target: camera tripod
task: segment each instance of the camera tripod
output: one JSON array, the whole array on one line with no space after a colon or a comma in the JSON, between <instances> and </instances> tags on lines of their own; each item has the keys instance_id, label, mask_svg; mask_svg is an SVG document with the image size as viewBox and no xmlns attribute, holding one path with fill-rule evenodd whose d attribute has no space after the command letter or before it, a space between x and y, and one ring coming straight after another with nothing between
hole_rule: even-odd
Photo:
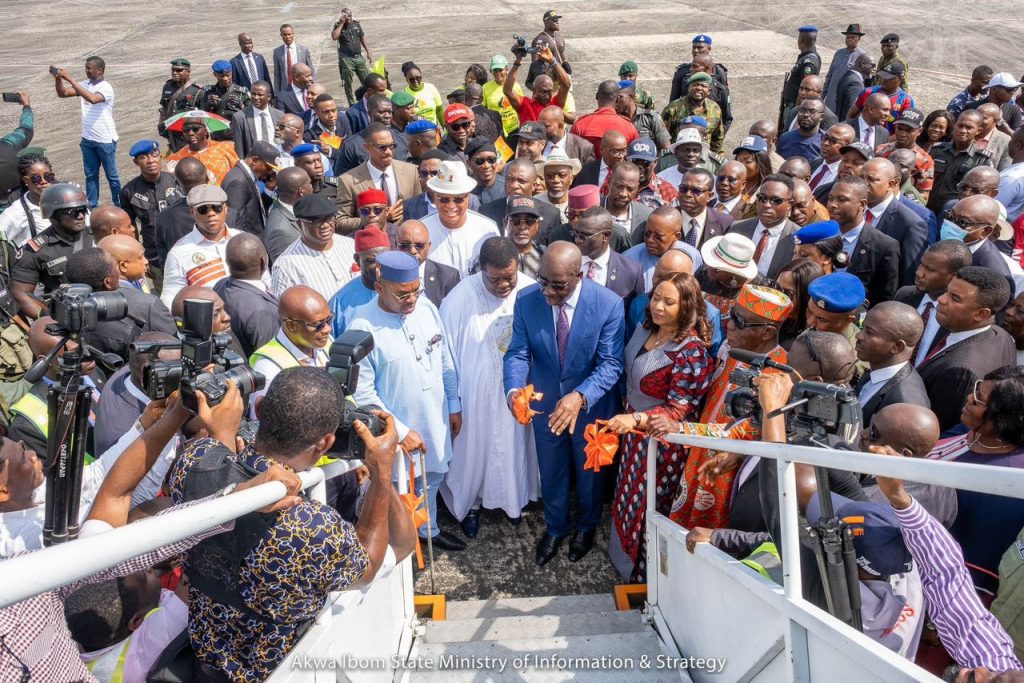
<instances>
[{"instance_id":1,"label":"camera tripod","mask_svg":"<svg viewBox=\"0 0 1024 683\"><path fill-rule=\"evenodd\" d=\"M856 552L853 541L853 531L847 523L837 518L833 507L826 467L815 466L815 475L821 511L820 521L809 520L808 531L824 588L828 610L833 616L858 630L863 632L860 589Z\"/></svg>"}]
</instances>

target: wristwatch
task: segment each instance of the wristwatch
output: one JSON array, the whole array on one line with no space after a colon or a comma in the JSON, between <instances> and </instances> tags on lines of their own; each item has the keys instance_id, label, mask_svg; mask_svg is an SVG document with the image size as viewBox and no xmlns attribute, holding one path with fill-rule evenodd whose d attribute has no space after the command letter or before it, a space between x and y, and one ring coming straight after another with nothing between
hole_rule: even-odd
<instances>
[{"instance_id":1,"label":"wristwatch","mask_svg":"<svg viewBox=\"0 0 1024 683\"><path fill-rule=\"evenodd\" d=\"M636 422L638 428L643 424L644 413L640 411L636 411L631 414L633 418Z\"/></svg>"}]
</instances>

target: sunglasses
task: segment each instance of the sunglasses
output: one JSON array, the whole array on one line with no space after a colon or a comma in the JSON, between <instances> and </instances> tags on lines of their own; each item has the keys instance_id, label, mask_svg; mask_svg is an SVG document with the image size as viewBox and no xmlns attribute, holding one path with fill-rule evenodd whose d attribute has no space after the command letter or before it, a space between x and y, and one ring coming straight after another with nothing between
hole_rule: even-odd
<instances>
[{"instance_id":1,"label":"sunglasses","mask_svg":"<svg viewBox=\"0 0 1024 683\"><path fill-rule=\"evenodd\" d=\"M831 144L840 144L844 141L831 135L825 135L821 138L823 142L827 142Z\"/></svg>"},{"instance_id":2,"label":"sunglasses","mask_svg":"<svg viewBox=\"0 0 1024 683\"><path fill-rule=\"evenodd\" d=\"M988 223L972 223L958 216L951 209L944 212L943 217L959 227L968 231L972 231L982 228L987 227Z\"/></svg>"},{"instance_id":3,"label":"sunglasses","mask_svg":"<svg viewBox=\"0 0 1024 683\"><path fill-rule=\"evenodd\" d=\"M183 126L183 132L196 132L204 129L206 127L201 124L189 124Z\"/></svg>"},{"instance_id":4,"label":"sunglasses","mask_svg":"<svg viewBox=\"0 0 1024 683\"><path fill-rule=\"evenodd\" d=\"M386 144L372 144L371 146L378 150L380 152L384 152L389 150L393 150L397 147L396 143L390 143Z\"/></svg>"},{"instance_id":5,"label":"sunglasses","mask_svg":"<svg viewBox=\"0 0 1024 683\"><path fill-rule=\"evenodd\" d=\"M207 204L195 207L196 211L201 215L205 216L211 212L220 214L224 209L225 205L221 203L216 204Z\"/></svg>"},{"instance_id":6,"label":"sunglasses","mask_svg":"<svg viewBox=\"0 0 1024 683\"><path fill-rule=\"evenodd\" d=\"M368 206L366 207L360 207L359 211L362 216L368 216L372 215L376 216L384 213L387 211L387 207L377 206Z\"/></svg>"},{"instance_id":7,"label":"sunglasses","mask_svg":"<svg viewBox=\"0 0 1024 683\"><path fill-rule=\"evenodd\" d=\"M71 207L73 208L61 209L60 212L73 219L81 219L89 213L89 209L86 207Z\"/></svg>"},{"instance_id":8,"label":"sunglasses","mask_svg":"<svg viewBox=\"0 0 1024 683\"><path fill-rule=\"evenodd\" d=\"M29 176L30 181L34 184L38 185L45 181L48 183L54 183L56 180L55 174L52 172L47 172L41 175L37 174L33 174Z\"/></svg>"},{"instance_id":9,"label":"sunglasses","mask_svg":"<svg viewBox=\"0 0 1024 683\"><path fill-rule=\"evenodd\" d=\"M529 225L533 225L539 223L539 217L527 215L519 214L510 216L508 218L509 223L514 226Z\"/></svg>"},{"instance_id":10,"label":"sunglasses","mask_svg":"<svg viewBox=\"0 0 1024 683\"><path fill-rule=\"evenodd\" d=\"M536 280L542 291L548 289L561 292L566 290L573 285L573 280L557 283L551 282L541 277L537 277Z\"/></svg>"},{"instance_id":11,"label":"sunglasses","mask_svg":"<svg viewBox=\"0 0 1024 683\"><path fill-rule=\"evenodd\" d=\"M678 189L678 193L694 196L699 196L705 193L710 191L709 189L699 188L691 186L685 185L680 185Z\"/></svg>"},{"instance_id":12,"label":"sunglasses","mask_svg":"<svg viewBox=\"0 0 1024 683\"><path fill-rule=\"evenodd\" d=\"M769 196L759 192L755 197L758 203L767 203L776 206L781 205L789 201L789 199L775 196Z\"/></svg>"},{"instance_id":13,"label":"sunglasses","mask_svg":"<svg viewBox=\"0 0 1024 683\"><path fill-rule=\"evenodd\" d=\"M608 231L599 231L591 233L586 233L570 228L569 232L572 239L578 243L599 235L608 233Z\"/></svg>"},{"instance_id":14,"label":"sunglasses","mask_svg":"<svg viewBox=\"0 0 1024 683\"><path fill-rule=\"evenodd\" d=\"M498 162L496 157L477 157L473 159L473 163L478 166L482 166L486 164L494 165Z\"/></svg>"},{"instance_id":15,"label":"sunglasses","mask_svg":"<svg viewBox=\"0 0 1024 683\"><path fill-rule=\"evenodd\" d=\"M430 170L421 169L419 172L419 178L430 178L437 177L439 173L439 170Z\"/></svg>"},{"instance_id":16,"label":"sunglasses","mask_svg":"<svg viewBox=\"0 0 1024 683\"><path fill-rule=\"evenodd\" d=\"M734 183L739 182L739 178L735 176L723 175L718 175L716 180L720 181Z\"/></svg>"},{"instance_id":17,"label":"sunglasses","mask_svg":"<svg viewBox=\"0 0 1024 683\"><path fill-rule=\"evenodd\" d=\"M311 322L290 318L286 318L286 320L303 325L310 330L318 333L330 328L334 320L335 316L332 312L327 318L317 322Z\"/></svg>"},{"instance_id":18,"label":"sunglasses","mask_svg":"<svg viewBox=\"0 0 1024 683\"><path fill-rule=\"evenodd\" d=\"M404 251L422 251L427 248L429 243L417 242L409 242L398 242L397 245L398 249Z\"/></svg>"},{"instance_id":19,"label":"sunglasses","mask_svg":"<svg viewBox=\"0 0 1024 683\"><path fill-rule=\"evenodd\" d=\"M458 123L452 123L448 124L448 127L453 130L463 130L468 129L472 124L471 120Z\"/></svg>"},{"instance_id":20,"label":"sunglasses","mask_svg":"<svg viewBox=\"0 0 1024 683\"><path fill-rule=\"evenodd\" d=\"M446 205L448 204L452 204L461 205L467 202L467 196L442 196L437 196L438 203Z\"/></svg>"},{"instance_id":21,"label":"sunglasses","mask_svg":"<svg viewBox=\"0 0 1024 683\"><path fill-rule=\"evenodd\" d=\"M749 321L739 316L737 312L734 309L729 312L729 319L730 323L740 330L746 329L752 327L773 326L773 323L757 322Z\"/></svg>"},{"instance_id":22,"label":"sunglasses","mask_svg":"<svg viewBox=\"0 0 1024 683\"><path fill-rule=\"evenodd\" d=\"M177 73L184 72L190 70L183 67L172 67L171 70L173 73Z\"/></svg>"}]
</instances>

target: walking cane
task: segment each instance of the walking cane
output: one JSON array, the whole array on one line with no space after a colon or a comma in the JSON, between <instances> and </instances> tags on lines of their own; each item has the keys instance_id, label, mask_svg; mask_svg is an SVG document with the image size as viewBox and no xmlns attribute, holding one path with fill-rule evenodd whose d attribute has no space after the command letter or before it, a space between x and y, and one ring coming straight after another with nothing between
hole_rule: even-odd
<instances>
[{"instance_id":1,"label":"walking cane","mask_svg":"<svg viewBox=\"0 0 1024 683\"><path fill-rule=\"evenodd\" d=\"M424 507L427 513L427 520L426 524L428 528L427 545L428 552L429 570L431 586L431 594L436 594L434 571L434 558L432 542L432 536L430 532L432 525L431 517L427 495L427 477L425 467L425 452L423 448L419 448L419 462L421 470L423 493L424 503Z\"/></svg>"}]
</instances>

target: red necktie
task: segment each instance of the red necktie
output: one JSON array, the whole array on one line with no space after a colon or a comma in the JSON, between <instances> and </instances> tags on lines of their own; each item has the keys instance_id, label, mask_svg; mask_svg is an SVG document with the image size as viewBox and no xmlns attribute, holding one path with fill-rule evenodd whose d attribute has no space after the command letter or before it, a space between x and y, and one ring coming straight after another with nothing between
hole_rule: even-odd
<instances>
[{"instance_id":1,"label":"red necktie","mask_svg":"<svg viewBox=\"0 0 1024 683\"><path fill-rule=\"evenodd\" d=\"M933 311L934 306L933 302L929 301L926 305L924 311L920 314L923 322L925 330L926 329Z\"/></svg>"},{"instance_id":2,"label":"red necktie","mask_svg":"<svg viewBox=\"0 0 1024 683\"><path fill-rule=\"evenodd\" d=\"M827 164L823 162L815 174L811 179L809 183L812 190L816 189L821 182L824 177L828 172Z\"/></svg>"},{"instance_id":3,"label":"red necktie","mask_svg":"<svg viewBox=\"0 0 1024 683\"><path fill-rule=\"evenodd\" d=\"M870 225L873 225L874 217L874 215L870 209L866 213L866 223Z\"/></svg>"},{"instance_id":4,"label":"red necktie","mask_svg":"<svg viewBox=\"0 0 1024 683\"><path fill-rule=\"evenodd\" d=\"M763 253L767 246L769 241L770 235L767 229L764 229L756 247L753 259L755 264L759 263Z\"/></svg>"},{"instance_id":5,"label":"red necktie","mask_svg":"<svg viewBox=\"0 0 1024 683\"><path fill-rule=\"evenodd\" d=\"M287 71L287 79L290 86L292 83L292 67L293 65L290 47L286 47Z\"/></svg>"},{"instance_id":6,"label":"red necktie","mask_svg":"<svg viewBox=\"0 0 1024 683\"><path fill-rule=\"evenodd\" d=\"M929 353L922 362L921 365L926 363L945 348L948 337L948 334L940 339L937 342Z\"/></svg>"}]
</instances>

